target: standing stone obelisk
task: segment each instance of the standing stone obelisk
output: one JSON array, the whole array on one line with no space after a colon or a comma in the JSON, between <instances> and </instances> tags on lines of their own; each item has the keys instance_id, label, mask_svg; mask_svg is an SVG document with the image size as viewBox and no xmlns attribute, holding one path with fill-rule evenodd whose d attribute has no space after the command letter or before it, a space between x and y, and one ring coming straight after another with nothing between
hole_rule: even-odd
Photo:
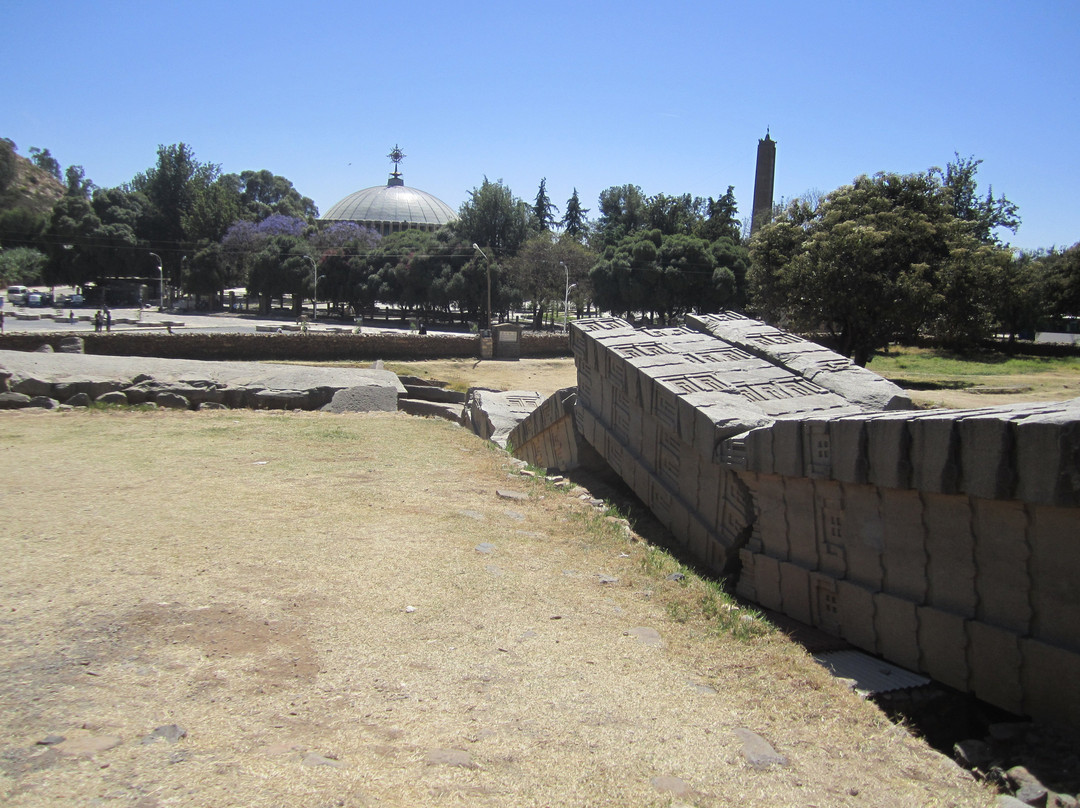
<instances>
[{"instance_id":1,"label":"standing stone obelisk","mask_svg":"<svg viewBox=\"0 0 1080 808\"><path fill-rule=\"evenodd\" d=\"M760 227L771 219L773 203L773 199L776 147L767 130L765 138L758 141L757 157L751 225L751 234L755 233Z\"/></svg>"}]
</instances>

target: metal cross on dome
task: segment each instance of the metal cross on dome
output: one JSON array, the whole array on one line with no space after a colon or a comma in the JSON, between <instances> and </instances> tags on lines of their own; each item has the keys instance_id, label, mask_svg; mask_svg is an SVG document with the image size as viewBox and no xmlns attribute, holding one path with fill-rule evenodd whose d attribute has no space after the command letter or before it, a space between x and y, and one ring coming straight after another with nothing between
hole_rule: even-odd
<instances>
[{"instance_id":1,"label":"metal cross on dome","mask_svg":"<svg viewBox=\"0 0 1080 808\"><path fill-rule=\"evenodd\" d=\"M394 164L394 169L392 172L392 176L396 178L400 177L399 165L406 156L399 146L395 144L388 156Z\"/></svg>"}]
</instances>

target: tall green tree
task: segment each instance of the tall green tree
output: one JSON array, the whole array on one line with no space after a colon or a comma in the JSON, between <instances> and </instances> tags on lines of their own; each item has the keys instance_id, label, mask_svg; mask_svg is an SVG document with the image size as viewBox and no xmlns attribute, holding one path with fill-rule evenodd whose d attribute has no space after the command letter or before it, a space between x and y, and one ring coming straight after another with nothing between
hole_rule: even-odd
<instances>
[{"instance_id":1,"label":"tall green tree","mask_svg":"<svg viewBox=\"0 0 1080 808\"><path fill-rule=\"evenodd\" d=\"M704 312L717 311L729 304L736 292L735 276L730 268L718 266L716 252L707 240L680 233L665 235L658 229L633 233L606 249L589 273L593 292L598 308L620 314L639 312L664 323L691 311Z\"/></svg>"},{"instance_id":2,"label":"tall green tree","mask_svg":"<svg viewBox=\"0 0 1080 808\"><path fill-rule=\"evenodd\" d=\"M220 177L220 182L237 193L242 214L242 218L259 221L275 214L310 220L318 216L318 209L310 198L302 196L288 179L264 169L259 171L247 170L238 174L227 174Z\"/></svg>"},{"instance_id":3,"label":"tall green tree","mask_svg":"<svg viewBox=\"0 0 1080 808\"><path fill-rule=\"evenodd\" d=\"M644 222L645 229L658 229L664 235L690 235L696 231L702 221L702 208L705 200L686 194L675 196L669 196L661 193L648 198L645 203Z\"/></svg>"},{"instance_id":4,"label":"tall green tree","mask_svg":"<svg viewBox=\"0 0 1080 808\"><path fill-rule=\"evenodd\" d=\"M599 219L597 223L597 230L601 245L606 247L616 244L624 238L643 229L646 223L646 199L639 186L628 184L620 186L613 186L602 191L599 197Z\"/></svg>"},{"instance_id":5,"label":"tall green tree","mask_svg":"<svg viewBox=\"0 0 1080 808\"><path fill-rule=\"evenodd\" d=\"M729 185L725 194L718 199L709 198L705 205L705 218L699 225L696 235L710 241L715 241L721 238L727 239L734 244L738 244L741 239L741 223L737 215L738 211L733 186Z\"/></svg>"},{"instance_id":6,"label":"tall green tree","mask_svg":"<svg viewBox=\"0 0 1080 808\"><path fill-rule=\"evenodd\" d=\"M544 231L525 242L518 254L509 262L507 283L514 290L517 304L525 303L530 306L532 313L532 326L536 331L541 328L545 311L550 309L555 301L562 301L565 289L565 275L556 250L556 239L550 231Z\"/></svg>"},{"instance_id":7,"label":"tall green tree","mask_svg":"<svg viewBox=\"0 0 1080 808\"><path fill-rule=\"evenodd\" d=\"M543 231L551 231L558 221L555 215L558 211L558 207L553 204L548 196L546 189L546 178L542 178L536 198L533 206L534 220L538 228Z\"/></svg>"},{"instance_id":8,"label":"tall green tree","mask_svg":"<svg viewBox=\"0 0 1080 808\"><path fill-rule=\"evenodd\" d=\"M580 242L588 235L588 223L586 216L588 209L582 209L576 186L571 197L567 202L565 212L560 224L565 234Z\"/></svg>"},{"instance_id":9,"label":"tall green tree","mask_svg":"<svg viewBox=\"0 0 1080 808\"><path fill-rule=\"evenodd\" d=\"M81 165L70 165L65 172L66 195L74 197L89 198L96 187L93 182L86 178L85 171Z\"/></svg>"},{"instance_id":10,"label":"tall green tree","mask_svg":"<svg viewBox=\"0 0 1080 808\"><path fill-rule=\"evenodd\" d=\"M930 173L937 176L946 192L950 209L954 217L965 225L969 232L981 242L989 244L1001 243L997 231L1003 229L1015 233L1021 222L1018 207L1002 194L995 199L992 187L988 189L986 196L982 198L975 178L982 160L971 157L963 158L955 153L955 159L947 164L945 170L933 169Z\"/></svg>"},{"instance_id":11,"label":"tall green tree","mask_svg":"<svg viewBox=\"0 0 1080 808\"><path fill-rule=\"evenodd\" d=\"M464 242L480 245L493 259L514 256L534 230L535 214L532 208L519 198L500 180L493 183L485 177L481 186L469 192L469 199L460 206L458 218L451 226Z\"/></svg>"},{"instance_id":12,"label":"tall green tree","mask_svg":"<svg viewBox=\"0 0 1080 808\"><path fill-rule=\"evenodd\" d=\"M969 344L987 332L988 290L1003 261L996 248L979 241L965 222L954 215L953 196L933 171L912 175L882 174L860 178L826 196L816 208L798 202L757 233L751 244L753 306L769 320L797 329L816 330L824 327L831 332L840 352L862 365L892 340L929 332L960 345Z\"/></svg>"}]
</instances>

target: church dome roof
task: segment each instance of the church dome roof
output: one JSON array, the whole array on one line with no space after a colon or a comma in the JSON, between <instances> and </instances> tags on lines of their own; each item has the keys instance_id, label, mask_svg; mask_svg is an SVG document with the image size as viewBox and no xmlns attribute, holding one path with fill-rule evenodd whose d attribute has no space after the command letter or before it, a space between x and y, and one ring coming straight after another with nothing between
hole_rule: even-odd
<instances>
[{"instance_id":1,"label":"church dome roof","mask_svg":"<svg viewBox=\"0 0 1080 808\"><path fill-rule=\"evenodd\" d=\"M376 186L357 191L338 201L321 218L327 220L341 220L359 222L407 222L415 225L442 226L457 218L455 211L437 197L418 189L407 187L398 179L392 177L387 186Z\"/></svg>"}]
</instances>

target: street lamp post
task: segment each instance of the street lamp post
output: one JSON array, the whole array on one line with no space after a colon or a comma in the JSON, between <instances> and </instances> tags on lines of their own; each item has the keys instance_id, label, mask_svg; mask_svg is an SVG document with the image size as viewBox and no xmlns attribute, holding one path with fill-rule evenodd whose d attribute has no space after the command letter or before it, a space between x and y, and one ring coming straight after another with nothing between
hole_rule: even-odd
<instances>
[{"instance_id":1,"label":"street lamp post","mask_svg":"<svg viewBox=\"0 0 1080 808\"><path fill-rule=\"evenodd\" d=\"M317 285L319 278L317 271L317 265L313 258L309 255L302 256L312 264L314 281L313 284L313 310L312 321L314 322L317 318Z\"/></svg>"},{"instance_id":2,"label":"street lamp post","mask_svg":"<svg viewBox=\"0 0 1080 808\"><path fill-rule=\"evenodd\" d=\"M490 261L486 255L476 243L472 243L472 247L485 259L487 270L487 328L490 332L492 325L491 292L491 278Z\"/></svg>"},{"instance_id":3,"label":"street lamp post","mask_svg":"<svg viewBox=\"0 0 1080 808\"><path fill-rule=\"evenodd\" d=\"M151 252L150 256L156 259L159 272L159 312L164 310L164 293L163 270L162 259L156 254Z\"/></svg>"},{"instance_id":4,"label":"street lamp post","mask_svg":"<svg viewBox=\"0 0 1080 808\"><path fill-rule=\"evenodd\" d=\"M566 282L564 300L564 326L563 330L566 334L568 327L568 298L570 289L576 287L578 284L569 284L569 270L566 264L562 261L558 262L564 269L566 273Z\"/></svg>"}]
</instances>

